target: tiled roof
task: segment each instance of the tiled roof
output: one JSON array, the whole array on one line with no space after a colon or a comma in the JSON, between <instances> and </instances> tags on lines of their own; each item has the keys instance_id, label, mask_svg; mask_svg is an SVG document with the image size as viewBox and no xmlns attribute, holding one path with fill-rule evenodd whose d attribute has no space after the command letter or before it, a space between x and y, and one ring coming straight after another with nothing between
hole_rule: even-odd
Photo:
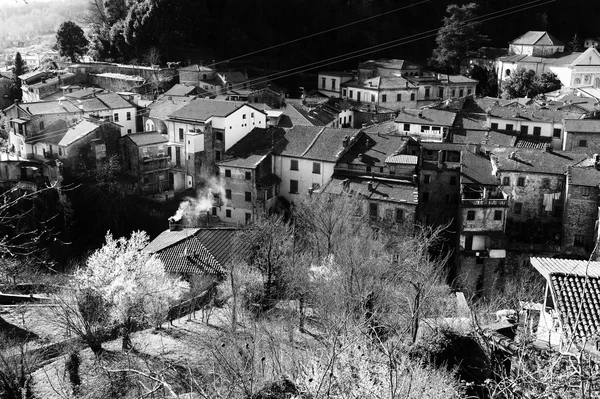
<instances>
[{"instance_id":1,"label":"tiled roof","mask_svg":"<svg viewBox=\"0 0 600 399\"><path fill-rule=\"evenodd\" d=\"M407 145L407 138L389 134L365 133L353 144L340 160L340 163L349 163L362 164L377 167L381 167L385 166L386 160L391 156L402 154L404 153ZM362 154L362 161L359 157L359 154Z\"/></svg>"},{"instance_id":2,"label":"tiled roof","mask_svg":"<svg viewBox=\"0 0 600 399\"><path fill-rule=\"evenodd\" d=\"M596 187L600 187L600 170L596 169L595 166L587 167L582 167L576 166L569 169L568 176L569 184L581 186Z\"/></svg>"},{"instance_id":3,"label":"tiled roof","mask_svg":"<svg viewBox=\"0 0 600 399\"><path fill-rule=\"evenodd\" d=\"M403 203L416 205L418 202L418 188L412 182L390 179L368 178L368 179L356 177L349 178L334 175L322 190L322 192L333 194L352 193L359 194L369 199ZM373 191L369 191L368 184L372 182Z\"/></svg>"},{"instance_id":4,"label":"tiled roof","mask_svg":"<svg viewBox=\"0 0 600 399\"><path fill-rule=\"evenodd\" d=\"M510 171L528 173L538 173L562 175L567 172L568 167L577 163L586 158L585 154L569 152L550 152L531 149L523 149L512 147L506 148L496 148L492 149L493 155L497 161L499 171Z\"/></svg>"},{"instance_id":5,"label":"tiled roof","mask_svg":"<svg viewBox=\"0 0 600 399\"><path fill-rule=\"evenodd\" d=\"M175 119L182 119L198 121L205 121L211 117L225 117L245 105L251 106L243 102L225 101L206 99L202 99L198 98L191 101L183 107L173 112L169 117ZM262 112L258 108L256 112Z\"/></svg>"},{"instance_id":6,"label":"tiled roof","mask_svg":"<svg viewBox=\"0 0 600 399\"><path fill-rule=\"evenodd\" d=\"M235 167L240 168L253 169L264 160L267 154L252 154L242 158L236 158L219 162L217 166L226 167Z\"/></svg>"},{"instance_id":7,"label":"tiled roof","mask_svg":"<svg viewBox=\"0 0 600 399\"><path fill-rule=\"evenodd\" d=\"M544 45L561 46L564 44L550 34L544 31L528 31L510 43L516 45Z\"/></svg>"},{"instance_id":8,"label":"tiled roof","mask_svg":"<svg viewBox=\"0 0 600 399\"><path fill-rule=\"evenodd\" d=\"M176 272L187 272L213 274L222 274L230 262L247 257L249 250L248 244L239 241L236 236L239 229L233 228L184 228L178 231L166 230L153 240L144 250L151 253L156 253L163 262L168 270ZM187 253L187 257L183 255Z\"/></svg>"},{"instance_id":9,"label":"tiled roof","mask_svg":"<svg viewBox=\"0 0 600 399\"><path fill-rule=\"evenodd\" d=\"M162 96L155 101L147 107L149 110L149 117L154 119L165 120L172 114L176 111L188 104L193 99L185 97L170 97Z\"/></svg>"},{"instance_id":10,"label":"tiled roof","mask_svg":"<svg viewBox=\"0 0 600 399\"><path fill-rule=\"evenodd\" d=\"M159 133L155 131L150 132L141 132L137 133L129 134L125 136L132 140L137 146L144 146L148 145L164 143L168 142L167 135Z\"/></svg>"},{"instance_id":11,"label":"tiled roof","mask_svg":"<svg viewBox=\"0 0 600 399\"><path fill-rule=\"evenodd\" d=\"M494 185L499 185L499 180L492 172L492 165L490 159L481 155L476 155L466 150L461 152L461 167L460 171L461 177L461 184L471 184Z\"/></svg>"},{"instance_id":12,"label":"tiled roof","mask_svg":"<svg viewBox=\"0 0 600 399\"><path fill-rule=\"evenodd\" d=\"M92 96L96 93L102 92L104 90L100 88L88 87L90 88L85 88L70 93L66 93L64 96L68 98L79 99Z\"/></svg>"},{"instance_id":13,"label":"tiled roof","mask_svg":"<svg viewBox=\"0 0 600 399\"><path fill-rule=\"evenodd\" d=\"M432 125L449 127L453 126L457 114L454 112L426 108L421 110L405 109L399 112L395 120L398 123L409 123L425 125Z\"/></svg>"},{"instance_id":14,"label":"tiled roof","mask_svg":"<svg viewBox=\"0 0 600 399\"><path fill-rule=\"evenodd\" d=\"M31 137L26 139L26 143L34 144L40 142L58 145L68 129L69 129L67 121L60 119L46 127L35 135Z\"/></svg>"},{"instance_id":15,"label":"tiled roof","mask_svg":"<svg viewBox=\"0 0 600 399\"><path fill-rule=\"evenodd\" d=\"M573 338L579 338L590 337L600 332L600 262L592 262L577 260L532 257L530 261L533 267L545 277L550 286L559 316L566 333Z\"/></svg>"},{"instance_id":16,"label":"tiled roof","mask_svg":"<svg viewBox=\"0 0 600 399\"><path fill-rule=\"evenodd\" d=\"M498 60L503 62L518 63L534 63L552 65L570 65L580 57L584 53L578 52L570 53L560 52L545 57L541 57L523 54L515 55L510 55L498 58Z\"/></svg>"},{"instance_id":17,"label":"tiled roof","mask_svg":"<svg viewBox=\"0 0 600 399\"><path fill-rule=\"evenodd\" d=\"M164 96L187 96L191 94L196 90L195 86L190 86L182 84L176 84L170 89L164 93Z\"/></svg>"},{"instance_id":18,"label":"tiled roof","mask_svg":"<svg viewBox=\"0 0 600 399\"><path fill-rule=\"evenodd\" d=\"M32 115L57 114L64 113L76 113L80 112L80 109L69 101L51 101L47 102L34 102L18 104L20 108L27 111Z\"/></svg>"},{"instance_id":19,"label":"tiled roof","mask_svg":"<svg viewBox=\"0 0 600 399\"><path fill-rule=\"evenodd\" d=\"M249 80L247 76L243 73L238 71L233 71L229 72L223 72L217 73L224 78L227 83L234 83L232 84L246 82Z\"/></svg>"},{"instance_id":20,"label":"tiled roof","mask_svg":"<svg viewBox=\"0 0 600 399\"><path fill-rule=\"evenodd\" d=\"M596 119L565 119L564 124L564 130L570 133L576 132L581 133L600 133L600 120Z\"/></svg>"},{"instance_id":21,"label":"tiled roof","mask_svg":"<svg viewBox=\"0 0 600 399\"><path fill-rule=\"evenodd\" d=\"M487 115L482 113L464 113L462 112L457 114L456 123L456 127L460 129L471 130L487 130Z\"/></svg>"},{"instance_id":22,"label":"tiled roof","mask_svg":"<svg viewBox=\"0 0 600 399\"><path fill-rule=\"evenodd\" d=\"M100 125L89 120L84 119L73 125L68 129L58 144L59 145L65 147L70 145L76 141L82 138L95 131Z\"/></svg>"},{"instance_id":23,"label":"tiled roof","mask_svg":"<svg viewBox=\"0 0 600 399\"><path fill-rule=\"evenodd\" d=\"M575 114L564 111L544 109L518 108L497 106L492 106L488 111L490 117L495 117L510 120L523 120L537 122L560 122L565 118L575 119L581 116L580 114Z\"/></svg>"},{"instance_id":24,"label":"tiled roof","mask_svg":"<svg viewBox=\"0 0 600 399\"><path fill-rule=\"evenodd\" d=\"M336 162L339 158L344 149L343 144L344 137L348 136L351 141L361 132L357 129L328 128L309 126L293 126L286 134L281 143L282 147L279 153L284 156L323 160L323 161Z\"/></svg>"},{"instance_id":25,"label":"tiled roof","mask_svg":"<svg viewBox=\"0 0 600 399\"><path fill-rule=\"evenodd\" d=\"M96 94L96 97L109 107L111 109L132 108L134 106L117 93L110 92L108 93L102 93Z\"/></svg>"},{"instance_id":26,"label":"tiled roof","mask_svg":"<svg viewBox=\"0 0 600 399\"><path fill-rule=\"evenodd\" d=\"M268 128L254 128L231 147L225 153L228 157L242 158L255 153L264 153L273 149L276 144L282 140L286 133L283 129L276 127L272 127Z\"/></svg>"}]
</instances>

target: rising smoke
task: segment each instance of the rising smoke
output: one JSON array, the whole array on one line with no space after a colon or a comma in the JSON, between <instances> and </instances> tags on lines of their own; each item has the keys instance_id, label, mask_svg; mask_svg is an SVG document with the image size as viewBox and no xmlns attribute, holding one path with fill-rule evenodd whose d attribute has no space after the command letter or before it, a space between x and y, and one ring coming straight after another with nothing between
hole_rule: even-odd
<instances>
[{"instance_id":1,"label":"rising smoke","mask_svg":"<svg viewBox=\"0 0 600 399\"><path fill-rule=\"evenodd\" d=\"M173 217L174 222L180 222L185 225L197 226L199 218L205 215L214 206L216 201L220 201L221 206L227 206L227 200L225 196L225 188L217 178L212 178L207 180L201 188L196 188L196 197L187 197L181 202L177 211Z\"/></svg>"}]
</instances>

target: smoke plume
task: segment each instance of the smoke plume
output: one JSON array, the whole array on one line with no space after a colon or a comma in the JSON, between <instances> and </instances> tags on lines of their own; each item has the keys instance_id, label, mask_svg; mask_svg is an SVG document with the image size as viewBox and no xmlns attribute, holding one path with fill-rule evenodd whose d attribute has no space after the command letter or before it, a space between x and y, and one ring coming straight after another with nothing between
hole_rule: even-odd
<instances>
[{"instance_id":1,"label":"smoke plume","mask_svg":"<svg viewBox=\"0 0 600 399\"><path fill-rule=\"evenodd\" d=\"M177 211L173 217L174 221L186 225L197 226L199 218L206 214L207 211L210 211L217 201L220 201L220 206L227 206L227 201L225 197L225 188L217 178L212 178L207 180L201 188L196 188L196 197L187 197L181 202Z\"/></svg>"}]
</instances>

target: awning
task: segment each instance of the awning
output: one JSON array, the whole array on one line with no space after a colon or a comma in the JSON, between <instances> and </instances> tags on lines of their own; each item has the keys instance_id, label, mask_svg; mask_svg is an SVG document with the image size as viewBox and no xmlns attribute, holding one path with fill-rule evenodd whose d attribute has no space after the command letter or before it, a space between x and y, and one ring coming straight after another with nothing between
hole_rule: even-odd
<instances>
[{"instance_id":1,"label":"awning","mask_svg":"<svg viewBox=\"0 0 600 399\"><path fill-rule=\"evenodd\" d=\"M20 124L24 124L30 121L28 120L17 118L13 118L15 119L11 119L10 122L14 122Z\"/></svg>"}]
</instances>

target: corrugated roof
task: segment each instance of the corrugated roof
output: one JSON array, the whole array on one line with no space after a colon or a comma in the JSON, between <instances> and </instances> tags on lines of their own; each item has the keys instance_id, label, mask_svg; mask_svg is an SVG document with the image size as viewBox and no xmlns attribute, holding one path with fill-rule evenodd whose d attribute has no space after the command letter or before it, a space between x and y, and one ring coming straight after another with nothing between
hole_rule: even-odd
<instances>
[{"instance_id":1,"label":"corrugated roof","mask_svg":"<svg viewBox=\"0 0 600 399\"><path fill-rule=\"evenodd\" d=\"M555 273L578 276L585 276L586 274L591 277L600 278L600 262L596 261L589 262L584 260L561 259L555 258L531 257L530 259L531 265L546 278Z\"/></svg>"},{"instance_id":2,"label":"corrugated roof","mask_svg":"<svg viewBox=\"0 0 600 399\"><path fill-rule=\"evenodd\" d=\"M385 159L385 163L392 164L405 164L416 165L418 161L418 157L415 155L393 155L395 156L390 156Z\"/></svg>"},{"instance_id":3,"label":"corrugated roof","mask_svg":"<svg viewBox=\"0 0 600 399\"><path fill-rule=\"evenodd\" d=\"M505 148L495 148L491 150L497 162L499 171L511 171L529 173L538 173L562 175L567 172L568 166L574 165L586 158L586 154L570 152L550 152L531 149L523 149L512 147Z\"/></svg>"},{"instance_id":4,"label":"corrugated roof","mask_svg":"<svg viewBox=\"0 0 600 399\"><path fill-rule=\"evenodd\" d=\"M425 125L432 125L449 127L453 126L456 116L455 112L446 111L428 108L419 110L413 109L404 109L400 111L395 119L396 123L409 123Z\"/></svg>"},{"instance_id":5,"label":"corrugated roof","mask_svg":"<svg viewBox=\"0 0 600 399\"><path fill-rule=\"evenodd\" d=\"M168 142L168 136L165 134L161 134L155 131L150 132L141 132L130 134L126 136L134 142L138 146L143 146L164 143Z\"/></svg>"},{"instance_id":6,"label":"corrugated roof","mask_svg":"<svg viewBox=\"0 0 600 399\"><path fill-rule=\"evenodd\" d=\"M564 119L564 128L566 132L571 133L600 133L600 119Z\"/></svg>"},{"instance_id":7,"label":"corrugated roof","mask_svg":"<svg viewBox=\"0 0 600 399\"><path fill-rule=\"evenodd\" d=\"M564 44L560 41L550 34L544 31L528 31L510 43L516 45L534 45L557 46L563 46Z\"/></svg>"}]
</instances>

